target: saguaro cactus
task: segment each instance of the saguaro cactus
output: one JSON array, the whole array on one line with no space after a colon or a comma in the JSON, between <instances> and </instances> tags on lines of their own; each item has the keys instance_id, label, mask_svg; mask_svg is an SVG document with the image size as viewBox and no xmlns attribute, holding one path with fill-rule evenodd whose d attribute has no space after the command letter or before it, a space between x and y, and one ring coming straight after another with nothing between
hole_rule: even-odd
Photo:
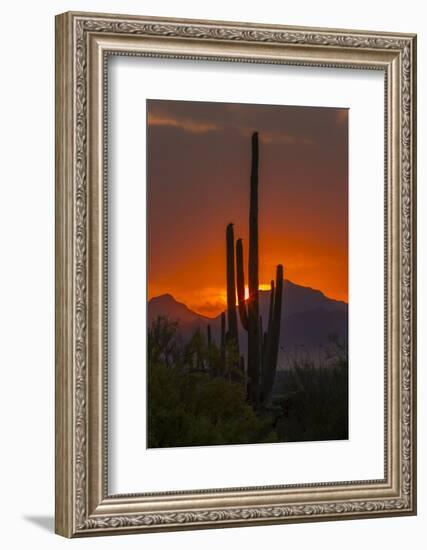
<instances>
[{"instance_id":1,"label":"saguaro cactus","mask_svg":"<svg viewBox=\"0 0 427 550\"><path fill-rule=\"evenodd\" d=\"M259 162L258 157L258 134L256 131L252 136L252 158L250 182L249 237L249 249L248 278L249 296L247 302L247 313L248 321L247 325L248 339L248 389L249 397L255 408L258 408L260 395L259 388L260 364L260 345L259 322L259 285L258 262L258 166Z\"/></svg>"},{"instance_id":2,"label":"saguaro cactus","mask_svg":"<svg viewBox=\"0 0 427 550\"><path fill-rule=\"evenodd\" d=\"M258 134L256 131L252 136L252 158L250 184L249 241L248 281L249 293L249 298L245 302L245 285L242 238L236 241L236 273L239 314L242 326L248 333L248 355L247 359L248 371L248 397L255 410L268 400L273 386L277 366L283 287L283 267L278 264L276 272L276 288L272 280L271 289L270 306L267 331L263 334L262 319L259 314L259 258L258 235L258 183L259 153Z\"/></svg>"}]
</instances>

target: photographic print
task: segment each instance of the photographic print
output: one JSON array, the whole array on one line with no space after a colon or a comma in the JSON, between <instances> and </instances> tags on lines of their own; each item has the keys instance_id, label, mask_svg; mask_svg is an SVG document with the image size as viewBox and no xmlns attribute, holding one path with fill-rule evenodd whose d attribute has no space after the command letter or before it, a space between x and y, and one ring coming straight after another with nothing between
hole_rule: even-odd
<instances>
[{"instance_id":1,"label":"photographic print","mask_svg":"<svg viewBox=\"0 0 427 550\"><path fill-rule=\"evenodd\" d=\"M348 439L348 109L160 100L147 100L148 232L148 406L147 444L148 448Z\"/></svg>"}]
</instances>

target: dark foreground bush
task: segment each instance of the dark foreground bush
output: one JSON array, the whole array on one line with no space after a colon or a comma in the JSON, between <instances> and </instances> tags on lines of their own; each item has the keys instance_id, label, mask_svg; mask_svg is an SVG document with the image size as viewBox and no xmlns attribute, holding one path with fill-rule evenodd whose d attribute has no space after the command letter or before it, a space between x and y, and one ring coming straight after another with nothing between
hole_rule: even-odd
<instances>
[{"instance_id":1,"label":"dark foreground bush","mask_svg":"<svg viewBox=\"0 0 427 550\"><path fill-rule=\"evenodd\" d=\"M175 325L161 319L153 325L149 331L148 348L148 448L163 447L255 443L277 441L270 416L258 417L247 402L243 383L232 382L227 376L217 376L212 373L219 371L216 367L209 369L220 357L216 349L207 349L206 342L198 330L189 342L183 343L178 337Z\"/></svg>"},{"instance_id":2,"label":"dark foreground bush","mask_svg":"<svg viewBox=\"0 0 427 550\"><path fill-rule=\"evenodd\" d=\"M208 347L205 337L197 329L190 341L184 342L179 336L177 324L159 317L148 332L148 410L147 443L149 448L192 446L348 439L348 376L347 359L339 347L327 367L316 367L308 363L297 362L288 371L281 371L276 384L277 390L271 406L260 412L255 412L247 400L244 380L238 381L228 372L220 373L220 352L214 344Z\"/></svg>"},{"instance_id":3,"label":"dark foreground bush","mask_svg":"<svg viewBox=\"0 0 427 550\"><path fill-rule=\"evenodd\" d=\"M347 361L341 360L337 364L325 367L316 367L310 364L296 365L282 376L282 395L276 402L281 409L275 427L279 441L307 441L348 439L348 366Z\"/></svg>"}]
</instances>

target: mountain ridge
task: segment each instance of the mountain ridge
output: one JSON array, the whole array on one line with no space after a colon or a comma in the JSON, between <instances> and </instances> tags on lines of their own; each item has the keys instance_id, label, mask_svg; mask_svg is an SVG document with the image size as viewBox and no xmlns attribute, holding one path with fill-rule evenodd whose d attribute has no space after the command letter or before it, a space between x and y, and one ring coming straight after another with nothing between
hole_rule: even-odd
<instances>
[{"instance_id":1,"label":"mountain ridge","mask_svg":"<svg viewBox=\"0 0 427 550\"><path fill-rule=\"evenodd\" d=\"M282 306L279 359L281 365L287 364L295 354L299 354L303 351L310 356L318 355L325 352L330 343L330 338L332 334L345 344L348 340L348 303L328 298L323 292L285 280ZM182 336L186 339L190 338L196 329L206 330L209 324L213 340L219 343L220 339L221 314L213 318L206 317L193 311L185 304L176 300L171 294L167 293L150 299L147 308L147 317L149 325L160 315L165 316L179 323L179 330ZM270 290L261 290L260 295L260 314L264 320L268 320ZM242 327L239 320L239 340L241 344L241 350L246 350L247 334Z\"/></svg>"},{"instance_id":2,"label":"mountain ridge","mask_svg":"<svg viewBox=\"0 0 427 550\"><path fill-rule=\"evenodd\" d=\"M298 300L310 298L307 294L311 293L313 298L322 302L329 303L329 308L346 309L348 308L348 303L344 301L335 299L329 297L320 290L298 284L284 278L284 297L283 306L286 302L286 298L289 298L289 290L291 289L293 293L297 292L300 296L291 296L294 300ZM208 322L220 318L220 314L213 317L209 317L193 310L186 304L178 300L170 293L166 293L151 298L148 302L148 309L165 309L168 307L175 310L176 314L179 308L180 314L184 316L184 320L187 315L191 314ZM270 290L259 290L260 302L265 298L270 296ZM287 312L287 308L284 309L285 317L294 313L296 311ZM182 319L179 317L170 317L174 319ZM301 296L304 292L306 296ZM311 308L316 310L316 307Z\"/></svg>"}]
</instances>

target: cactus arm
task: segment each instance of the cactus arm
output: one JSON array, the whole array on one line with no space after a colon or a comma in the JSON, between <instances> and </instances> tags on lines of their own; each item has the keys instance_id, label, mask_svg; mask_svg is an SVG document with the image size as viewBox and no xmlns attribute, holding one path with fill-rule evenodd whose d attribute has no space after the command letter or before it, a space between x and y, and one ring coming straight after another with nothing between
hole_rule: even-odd
<instances>
[{"instance_id":1,"label":"cactus arm","mask_svg":"<svg viewBox=\"0 0 427 550\"><path fill-rule=\"evenodd\" d=\"M271 280L271 288L270 295L269 310L268 331L269 333L271 330L274 307L275 287L274 280Z\"/></svg>"},{"instance_id":2,"label":"cactus arm","mask_svg":"<svg viewBox=\"0 0 427 550\"><path fill-rule=\"evenodd\" d=\"M273 309L270 313L271 319L271 326L269 329L267 339L267 348L265 356L262 385L262 400L264 404L269 400L274 383L277 367L281 319L283 287L283 269L282 265L278 265L276 271L276 288L272 287L272 294L274 291L274 298L271 298L270 304L273 304Z\"/></svg>"},{"instance_id":3,"label":"cactus arm","mask_svg":"<svg viewBox=\"0 0 427 550\"><path fill-rule=\"evenodd\" d=\"M273 319L272 334L273 338L272 343L272 362L274 366L274 372L275 372L277 365L279 344L282 309L283 285L283 266L278 264L276 274L276 286L274 302L274 310Z\"/></svg>"},{"instance_id":4,"label":"cactus arm","mask_svg":"<svg viewBox=\"0 0 427 550\"><path fill-rule=\"evenodd\" d=\"M239 314L242 326L247 332L248 328L248 317L245 299L245 285L244 276L243 253L243 248L242 239L239 238L236 243L236 272L237 286L238 304Z\"/></svg>"},{"instance_id":5,"label":"cactus arm","mask_svg":"<svg viewBox=\"0 0 427 550\"><path fill-rule=\"evenodd\" d=\"M226 371L226 340L225 331L226 321L226 317L224 312L222 312L221 315L221 327L220 350L221 373L223 375Z\"/></svg>"},{"instance_id":6,"label":"cactus arm","mask_svg":"<svg viewBox=\"0 0 427 550\"><path fill-rule=\"evenodd\" d=\"M260 375L262 381L263 366L264 350L264 339L263 324L262 317L260 314L259 319L259 345L260 365Z\"/></svg>"},{"instance_id":7,"label":"cactus arm","mask_svg":"<svg viewBox=\"0 0 427 550\"><path fill-rule=\"evenodd\" d=\"M237 324L236 301L235 270L234 245L234 237L233 224L229 223L227 227L226 232L226 254L227 276L227 303L228 329L230 337L234 340L238 348L238 331Z\"/></svg>"},{"instance_id":8,"label":"cactus arm","mask_svg":"<svg viewBox=\"0 0 427 550\"><path fill-rule=\"evenodd\" d=\"M263 360L263 368L261 386L261 401L264 402L265 400L266 388L268 387L269 373L268 375L269 366L271 362L272 339L273 329L272 331L273 321L274 308L275 294L275 289L274 280L271 280L270 300L269 305L268 325L267 330L264 334L263 351L262 362Z\"/></svg>"}]
</instances>

